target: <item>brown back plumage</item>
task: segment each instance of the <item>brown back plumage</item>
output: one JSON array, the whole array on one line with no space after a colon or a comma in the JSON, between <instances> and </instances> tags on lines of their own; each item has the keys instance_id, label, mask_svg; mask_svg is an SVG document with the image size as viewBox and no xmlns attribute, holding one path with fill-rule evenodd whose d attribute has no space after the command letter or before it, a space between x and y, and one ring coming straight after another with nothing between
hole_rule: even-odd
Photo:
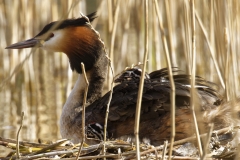
<instances>
[{"instance_id":1,"label":"brown back plumage","mask_svg":"<svg viewBox=\"0 0 240 160\"><path fill-rule=\"evenodd\" d=\"M146 75L143 92L141 117L140 126L140 137L142 138L146 137L150 139L153 144L159 144L170 137L170 93L171 91L170 84L167 73L167 69L161 69ZM133 135L135 112L139 81L141 72L137 71L134 68L126 70L114 81L121 82L114 87L112 98L110 105L108 123L108 134L114 138L118 138L127 135L131 136ZM180 70L174 69L174 77L176 89L176 122L177 132L176 139L184 138L193 134L191 130L192 126L191 110L189 109L190 99L190 94L189 81L190 75L178 74ZM217 107L215 102L220 101L216 91L211 87L212 83L204 80L203 78L197 77L196 80L197 87L196 96L199 103L199 110L203 110ZM104 124L105 114L110 92L90 105L87 108L86 124L96 123ZM79 114L77 118L76 123L81 123L81 114Z\"/></svg>"}]
</instances>

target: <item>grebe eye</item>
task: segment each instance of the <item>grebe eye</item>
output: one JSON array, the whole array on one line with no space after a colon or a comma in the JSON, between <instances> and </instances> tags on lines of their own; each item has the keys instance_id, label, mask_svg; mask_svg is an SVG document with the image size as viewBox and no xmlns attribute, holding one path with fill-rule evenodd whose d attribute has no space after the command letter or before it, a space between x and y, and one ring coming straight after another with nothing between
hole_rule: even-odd
<instances>
[{"instance_id":1,"label":"grebe eye","mask_svg":"<svg viewBox=\"0 0 240 160\"><path fill-rule=\"evenodd\" d=\"M49 34L48 38L44 41L48 41L50 38L54 37L54 35L52 32L51 34Z\"/></svg>"}]
</instances>

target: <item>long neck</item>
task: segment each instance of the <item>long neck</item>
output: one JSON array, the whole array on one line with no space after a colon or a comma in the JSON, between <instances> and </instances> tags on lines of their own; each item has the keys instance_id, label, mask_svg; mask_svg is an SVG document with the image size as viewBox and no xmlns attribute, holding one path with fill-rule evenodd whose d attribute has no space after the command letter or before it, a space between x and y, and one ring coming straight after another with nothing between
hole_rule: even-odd
<instances>
[{"instance_id":1,"label":"long neck","mask_svg":"<svg viewBox=\"0 0 240 160\"><path fill-rule=\"evenodd\" d=\"M107 59L105 55L103 53L99 58L97 62L95 64L92 69L86 72L89 83L87 100L87 104L91 104L92 103L96 100L101 97L103 86L105 80L107 69ZM70 95L69 96L63 108L63 114L67 113L68 115L70 112L74 113L77 108L81 109L82 104L86 85L85 81L84 76L83 74L79 74L79 76ZM64 111L67 110L67 112ZM72 115L74 115L74 114L70 114Z\"/></svg>"},{"instance_id":2,"label":"long neck","mask_svg":"<svg viewBox=\"0 0 240 160\"><path fill-rule=\"evenodd\" d=\"M69 128L74 120L74 119L81 110L82 108L84 94L86 85L84 77L84 75L80 73L76 83L63 108L61 117L60 122L60 128L63 138L70 138L72 137L68 137L69 133ZM107 69L108 60L104 53L99 55L99 57L94 65L91 70L87 71L87 76L89 83L87 101L87 105L91 104L93 102L99 98L101 97L103 86L105 80Z\"/></svg>"}]
</instances>

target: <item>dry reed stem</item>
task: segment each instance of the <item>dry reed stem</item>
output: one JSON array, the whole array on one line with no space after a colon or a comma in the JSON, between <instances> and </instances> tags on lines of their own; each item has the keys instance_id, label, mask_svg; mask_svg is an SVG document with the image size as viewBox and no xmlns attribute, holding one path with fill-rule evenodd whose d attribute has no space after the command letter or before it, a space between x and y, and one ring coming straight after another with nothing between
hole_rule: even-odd
<instances>
[{"instance_id":1,"label":"dry reed stem","mask_svg":"<svg viewBox=\"0 0 240 160\"><path fill-rule=\"evenodd\" d=\"M21 141L18 143L22 146L28 147L39 148L43 148L49 146L47 144L43 144L35 143L25 141ZM8 143L16 145L14 147L16 148L17 141L13 139L11 139L0 137L0 142Z\"/></svg>"},{"instance_id":2,"label":"dry reed stem","mask_svg":"<svg viewBox=\"0 0 240 160\"><path fill-rule=\"evenodd\" d=\"M67 151L56 151L45 153L40 154L31 156L21 157L21 160L27 160L40 158L45 157L58 155L62 155L71 153L75 153L79 151L78 149L73 149L75 150ZM71 158L74 160L75 160L75 158Z\"/></svg>"},{"instance_id":3,"label":"dry reed stem","mask_svg":"<svg viewBox=\"0 0 240 160\"><path fill-rule=\"evenodd\" d=\"M20 159L22 160L26 160L40 158L47 156L54 156L58 154L66 154L70 152L68 151L58 151L54 152L46 153L46 155L42 154L38 155L25 158ZM118 154L110 154L108 155L107 155L103 156L105 155L91 156L79 157L78 159L80 160L93 159L110 158L118 158ZM171 159L176 160L199 160L199 158L185 157L177 156L175 156ZM75 160L75 158L62 158L62 160ZM134 153L124 153L121 155L126 156ZM76 150L75 151L76 153Z\"/></svg>"},{"instance_id":4,"label":"dry reed stem","mask_svg":"<svg viewBox=\"0 0 240 160\"><path fill-rule=\"evenodd\" d=\"M172 66L176 67L177 66L177 62L175 48L174 43L175 35L173 33L172 18L170 10L169 1L164 1L166 10L166 18L168 26L169 40L169 41L170 57Z\"/></svg>"},{"instance_id":5,"label":"dry reed stem","mask_svg":"<svg viewBox=\"0 0 240 160\"><path fill-rule=\"evenodd\" d=\"M170 108L171 114L171 135L170 142L169 155L169 159L171 158L173 146L174 141L175 137L175 85L172 72L172 68L171 64L170 55L168 50L168 46L165 34L164 29L162 22L161 15L160 17L160 12L158 6L158 4L156 0L154 0L155 6L155 10L156 10L159 22L159 26L161 33L162 42L164 47L164 50L167 62L168 69L168 73L170 82L171 90L170 96L171 104Z\"/></svg>"},{"instance_id":6,"label":"dry reed stem","mask_svg":"<svg viewBox=\"0 0 240 160\"><path fill-rule=\"evenodd\" d=\"M225 39L225 41L227 52L226 54L230 54L230 60L229 65L230 63L229 70L230 74L229 77L234 77L229 79L230 82L229 87L230 97L234 97L234 99L238 97L239 87L239 78L238 73L240 73L239 68L240 70L240 65L238 65L239 51L238 47L239 45L240 47L238 38L236 38L236 35L239 35L239 17L235 16L238 15L239 15L239 10L237 6L239 3L238 1L231 1L231 3L227 3L227 5L226 5L229 13L227 17L226 16L227 22L227 28L228 32L227 33L228 37L227 42ZM232 68L232 72L231 70Z\"/></svg>"},{"instance_id":7,"label":"dry reed stem","mask_svg":"<svg viewBox=\"0 0 240 160\"><path fill-rule=\"evenodd\" d=\"M112 66L111 59L110 61L109 57L107 57L107 54L106 55L106 56L108 59L109 61L109 66L111 70L112 74L112 78L113 76L112 81L110 91L109 90L110 93L108 101L107 106L105 117L104 128L104 136L103 151L104 156L106 152L106 150L105 146L107 137L106 138L107 130L107 126L109 111L110 104L112 99L113 90L114 82L114 72ZM105 47L105 44L104 46L105 54L106 52L107 53Z\"/></svg>"},{"instance_id":8,"label":"dry reed stem","mask_svg":"<svg viewBox=\"0 0 240 160\"><path fill-rule=\"evenodd\" d=\"M107 126L109 111L110 104L112 99L113 90L114 82L114 72L112 66L111 59L110 61L109 57L107 57L107 54L106 55L106 56L108 59L109 61L109 67L110 67L112 74L112 78L113 76L112 81L110 91L109 90L110 93L107 105L107 107L105 115L104 130L104 140L103 147L102 151L103 149L103 153L105 156L106 150L106 145L105 147L107 136L106 138L107 130ZM106 52L107 53L105 47L105 44L104 46L105 54Z\"/></svg>"},{"instance_id":9,"label":"dry reed stem","mask_svg":"<svg viewBox=\"0 0 240 160\"><path fill-rule=\"evenodd\" d=\"M108 101L107 106L105 117L104 130L104 138L103 151L103 155L107 154L106 153L105 142L106 144L106 142L107 124L109 112L109 109L112 97L113 89L114 77L114 73L111 61L113 61L113 56L114 48L115 38L117 26L119 11L120 6L119 5L120 1L117 2L116 10L114 16L114 21L112 25L112 19L111 19L111 22L109 22L109 29L111 28L112 33L111 36L111 41L110 54L108 58L109 60L108 78L108 85L107 90L110 90L110 96ZM110 12L112 9L112 4L109 0L108 2L108 11ZM112 18L112 12L110 14L109 12L110 19L111 17ZM112 77L112 81L110 81L110 77Z\"/></svg>"},{"instance_id":10,"label":"dry reed stem","mask_svg":"<svg viewBox=\"0 0 240 160\"><path fill-rule=\"evenodd\" d=\"M202 160L206 159L208 148L209 150L209 144L212 136L214 125L212 122L210 125L209 123L209 131L206 136L207 137L204 148L202 158L201 156L201 160Z\"/></svg>"},{"instance_id":11,"label":"dry reed stem","mask_svg":"<svg viewBox=\"0 0 240 160\"><path fill-rule=\"evenodd\" d=\"M167 149L168 143L167 139L165 142L164 140L164 143L162 155L162 159L165 160Z\"/></svg>"},{"instance_id":12,"label":"dry reed stem","mask_svg":"<svg viewBox=\"0 0 240 160\"><path fill-rule=\"evenodd\" d=\"M141 109L142 98L144 82L145 75L147 62L148 54L148 46L149 48L148 35L149 20L148 13L148 0L145 0L144 6L145 10L145 33L144 37L145 41L144 48L144 54L143 67L139 84L138 94L136 107L134 127L134 132L136 143L135 141L136 149L136 156L137 160L140 160L140 149L139 132L139 128Z\"/></svg>"},{"instance_id":13,"label":"dry reed stem","mask_svg":"<svg viewBox=\"0 0 240 160\"><path fill-rule=\"evenodd\" d=\"M108 32L111 33L112 32L113 24L113 17L112 12L113 14L112 9L113 11L112 6L112 0L108 0L107 2L108 10L108 20L109 18L108 23L108 28L109 28Z\"/></svg>"},{"instance_id":14,"label":"dry reed stem","mask_svg":"<svg viewBox=\"0 0 240 160\"><path fill-rule=\"evenodd\" d=\"M22 129L24 116L24 112L22 112L21 117L20 126L17 133L17 141L16 148L17 158L20 159L19 145L19 137L21 129Z\"/></svg>"},{"instance_id":15,"label":"dry reed stem","mask_svg":"<svg viewBox=\"0 0 240 160\"><path fill-rule=\"evenodd\" d=\"M217 72L217 74L219 78L221 84L223 88L224 90L225 88L225 86L224 81L221 74L217 61L214 55L214 51L211 43L208 37L207 31L206 31L205 27L204 27L202 22L199 16L197 11L195 9L195 15L197 20L204 35L206 41L209 48L210 54L214 63L215 68Z\"/></svg>"},{"instance_id":16,"label":"dry reed stem","mask_svg":"<svg viewBox=\"0 0 240 160\"><path fill-rule=\"evenodd\" d=\"M195 132L197 140L198 148L200 157L202 157L202 153L203 154L201 142L199 132L196 115L195 110L195 93L196 91L195 86L196 68L196 45L195 40L196 42L195 31L196 30L195 23L195 4L194 0L192 0L190 1L191 9L191 22L192 32L192 58L191 65L192 63L191 76L191 86L190 93L191 97L190 102L190 106L192 110L193 120L194 122Z\"/></svg>"},{"instance_id":17,"label":"dry reed stem","mask_svg":"<svg viewBox=\"0 0 240 160\"><path fill-rule=\"evenodd\" d=\"M160 42L160 38L159 33L158 24L157 20L154 20L153 29L153 40L152 44L153 42L155 52L152 53L155 55L152 55L156 57L154 57L155 59L155 68L158 69L162 68L161 58L162 59L161 54L159 54L160 52L160 45L158 44L162 44ZM156 17L157 17L157 14L153 8L153 16Z\"/></svg>"},{"instance_id":18,"label":"dry reed stem","mask_svg":"<svg viewBox=\"0 0 240 160\"><path fill-rule=\"evenodd\" d=\"M225 72L224 80L225 82L225 92L226 100L228 101L230 100L229 85L230 85L229 76L230 76L229 73L230 69L229 71L230 66L229 61L230 56L229 53L229 41L228 30L226 27L224 30L224 35L225 49L226 57Z\"/></svg>"},{"instance_id":19,"label":"dry reed stem","mask_svg":"<svg viewBox=\"0 0 240 160\"><path fill-rule=\"evenodd\" d=\"M112 32L111 33L111 40L110 51L109 58L112 59L110 60L114 62L114 57L113 52L114 54L114 48L116 33L118 21L120 6L120 1L117 1L116 8L114 15L113 28ZM110 90L111 86L111 82L112 81L108 80L109 84L108 82L108 86L107 90ZM112 79L111 76L112 76L110 72L112 71L108 70L108 79Z\"/></svg>"},{"instance_id":20,"label":"dry reed stem","mask_svg":"<svg viewBox=\"0 0 240 160\"><path fill-rule=\"evenodd\" d=\"M66 139L63 139L59 141L50 145L48 145L40 150L37 151L27 155L28 156L32 156L38 154L45 153L47 151L52 149L52 150L59 146L69 140Z\"/></svg>"},{"instance_id":21,"label":"dry reed stem","mask_svg":"<svg viewBox=\"0 0 240 160\"><path fill-rule=\"evenodd\" d=\"M109 100L108 100L106 112L105 116L104 129L104 139L103 152L105 156L106 151L105 146L106 140L107 126L108 117L109 113L109 109L112 98L114 82L114 78L112 80L111 87L109 92L110 92ZM114 71L113 70L111 61L109 61L109 65L112 73L112 77L114 77Z\"/></svg>"},{"instance_id":22,"label":"dry reed stem","mask_svg":"<svg viewBox=\"0 0 240 160\"><path fill-rule=\"evenodd\" d=\"M190 13L189 12L189 4L187 0L185 0L184 3L184 22L185 22L183 27L185 27L184 30L185 28L184 36L185 34L185 39L183 39L185 43L185 48L184 46L185 52L184 52L187 68L187 73L190 74L191 68L191 66L189 62L191 61L191 36L190 38L191 34L191 29L189 17Z\"/></svg>"},{"instance_id":23,"label":"dry reed stem","mask_svg":"<svg viewBox=\"0 0 240 160\"><path fill-rule=\"evenodd\" d=\"M77 160L81 153L82 148L84 143L85 143L85 112L87 97L89 84L85 70L85 67L83 63L81 61L81 66L83 73L86 85L84 95L82 107L82 140L81 144L79 148L78 155L77 153L76 160Z\"/></svg>"}]
</instances>

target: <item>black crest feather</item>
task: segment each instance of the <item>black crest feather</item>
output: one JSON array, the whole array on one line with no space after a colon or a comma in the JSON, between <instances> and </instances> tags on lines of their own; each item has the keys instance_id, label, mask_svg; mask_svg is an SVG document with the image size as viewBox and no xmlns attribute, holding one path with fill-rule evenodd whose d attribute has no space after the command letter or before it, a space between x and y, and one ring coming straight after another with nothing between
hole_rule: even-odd
<instances>
[{"instance_id":1,"label":"black crest feather","mask_svg":"<svg viewBox=\"0 0 240 160\"><path fill-rule=\"evenodd\" d=\"M78 18L68 19L60 21L55 21L48 24L43 28L41 32L36 35L35 37L40 36L46 33L51 29L52 29L56 30L65 28L71 26L82 26L86 24L88 22L86 18L82 17ZM94 12L88 15L87 16L90 22L92 22L96 17L96 12ZM55 28L52 28L53 27Z\"/></svg>"}]
</instances>

